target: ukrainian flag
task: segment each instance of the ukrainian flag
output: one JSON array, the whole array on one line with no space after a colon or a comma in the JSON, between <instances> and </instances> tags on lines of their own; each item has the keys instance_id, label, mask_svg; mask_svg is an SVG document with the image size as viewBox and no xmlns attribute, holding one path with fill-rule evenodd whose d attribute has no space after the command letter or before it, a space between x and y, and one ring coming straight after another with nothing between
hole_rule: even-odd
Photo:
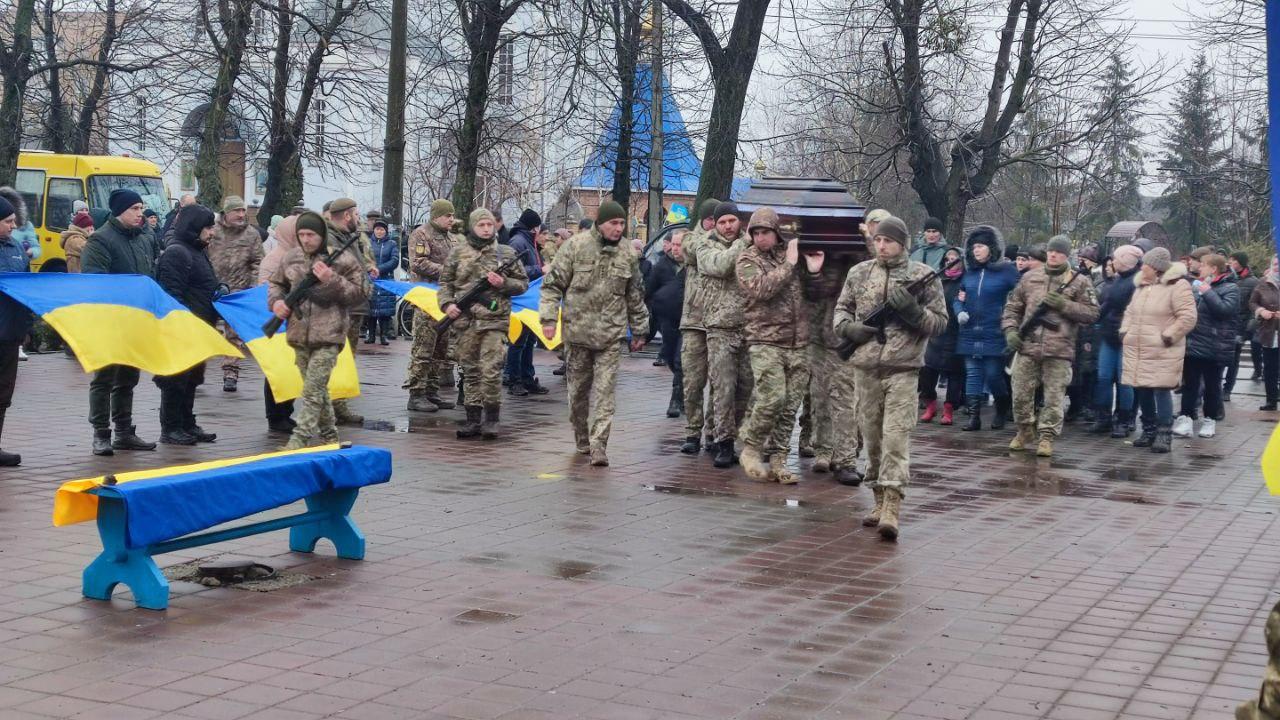
<instances>
[{"instance_id":1,"label":"ukrainian flag","mask_svg":"<svg viewBox=\"0 0 1280 720\"><path fill-rule=\"evenodd\" d=\"M86 372L92 372L110 365L125 365L163 376L178 374L214 356L244 357L221 334L171 297L151 278L139 275L69 274L63 273L1 273L0 291L22 304L49 324L70 346Z\"/></svg>"},{"instance_id":2,"label":"ukrainian flag","mask_svg":"<svg viewBox=\"0 0 1280 720\"><path fill-rule=\"evenodd\" d=\"M508 334L511 342L516 342L525 327L529 328L547 348L553 349L561 343L561 330L558 318L555 335L549 339L543 334L539 313L540 291L542 283L542 277L530 282L529 288L520 295L512 298L512 312ZM410 283L391 280L376 280L375 284L382 289L403 298L437 321L443 318L444 314L438 303L438 285L431 283Z\"/></svg>"},{"instance_id":3,"label":"ukrainian flag","mask_svg":"<svg viewBox=\"0 0 1280 720\"><path fill-rule=\"evenodd\" d=\"M272 390L272 394L277 402L292 400L302 395L303 378L296 364L296 355L286 338L287 321L270 339L264 335L262 327L273 315L267 308L268 286L265 284L229 295L216 301L215 306L223 319L243 341L261 368ZM337 399L356 397L360 394L358 374L351 346L347 344L340 353L328 385L331 397Z\"/></svg>"}]
</instances>

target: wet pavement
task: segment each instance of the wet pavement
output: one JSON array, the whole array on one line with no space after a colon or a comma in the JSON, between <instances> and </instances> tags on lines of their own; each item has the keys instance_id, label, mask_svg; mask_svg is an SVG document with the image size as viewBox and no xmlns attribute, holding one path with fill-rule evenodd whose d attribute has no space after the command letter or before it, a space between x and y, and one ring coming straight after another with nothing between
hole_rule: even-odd
<instances>
[{"instance_id":1,"label":"wet pavement","mask_svg":"<svg viewBox=\"0 0 1280 720\"><path fill-rule=\"evenodd\" d=\"M504 399L504 439L485 443L453 439L455 411L409 416L401 389L407 341L362 355L364 429L343 429L344 439L391 448L396 461L393 482L363 492L353 514L369 539L364 562L335 560L326 542L315 555L290 554L282 531L161 556L161 567L219 555L249 557L314 579L267 593L175 582L168 612L137 610L122 587L110 604L80 598L80 572L100 549L93 524L54 529L49 522L54 490L63 479L261 452L284 442L264 431L260 375L248 369L236 395L221 392L215 363L196 403L202 426L220 435L216 445L94 458L89 452L86 376L59 352L23 362L3 447L24 453L25 467L0 472L0 718L343 718L353 720L527 718L757 718L956 719L1229 718L1235 705L1256 695L1265 661L1261 627L1280 586L1275 502L1267 495L1256 463L1275 419L1254 411L1260 386L1244 381L1216 438L1176 441L1174 454L1158 456L1069 428L1052 462L1002 452L1011 434L925 426L913 433L913 475L899 544L886 544L858 522L871 497L806 471L799 486L762 485L676 452L684 421L664 418L670 374L642 357L625 359L609 468L592 468L573 449L562 385L548 353L536 359L550 396ZM141 435L157 436L158 391L144 380L136 403Z\"/></svg>"}]
</instances>

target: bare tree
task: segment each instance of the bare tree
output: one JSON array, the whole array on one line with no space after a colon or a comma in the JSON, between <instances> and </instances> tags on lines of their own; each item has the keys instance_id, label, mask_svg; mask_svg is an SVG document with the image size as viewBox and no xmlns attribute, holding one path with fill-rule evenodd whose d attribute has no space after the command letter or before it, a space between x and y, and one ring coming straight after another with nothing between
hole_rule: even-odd
<instances>
[{"instance_id":1,"label":"bare tree","mask_svg":"<svg viewBox=\"0 0 1280 720\"><path fill-rule=\"evenodd\" d=\"M0 100L0 126L13 129L22 127L23 102L28 82L33 75L32 63L33 49L32 29L35 11L35 0L16 0L12 23L5 23L7 31L0 31L0 73L4 80L3 96ZM0 135L0 182L11 185L15 178L22 134L11 131Z\"/></svg>"},{"instance_id":2,"label":"bare tree","mask_svg":"<svg viewBox=\"0 0 1280 720\"><path fill-rule=\"evenodd\" d=\"M199 0L199 6L206 34L216 54L221 60L211 95L210 107L205 116L195 167L199 190L199 201L206 206L216 207L222 203L223 189L220 175L221 165L220 152L227 125L231 118L231 107L235 86L239 77L251 28L253 0L218 0L216 23L210 12L210 0Z\"/></svg>"}]
</instances>

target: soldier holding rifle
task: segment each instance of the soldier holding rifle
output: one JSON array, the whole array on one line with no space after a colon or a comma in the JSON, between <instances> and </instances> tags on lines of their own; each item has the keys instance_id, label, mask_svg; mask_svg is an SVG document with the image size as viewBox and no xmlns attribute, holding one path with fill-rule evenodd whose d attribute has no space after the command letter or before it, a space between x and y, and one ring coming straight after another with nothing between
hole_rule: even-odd
<instances>
[{"instance_id":1,"label":"soldier holding rifle","mask_svg":"<svg viewBox=\"0 0 1280 720\"><path fill-rule=\"evenodd\" d=\"M1071 380L1078 327L1095 321L1099 312L1092 283L1088 275L1072 270L1068 261L1072 243L1065 235L1057 235L1048 242L1045 264L1028 271L1010 294L1002 316L1002 327L1009 352L1016 352L1012 370L1013 409L1018 432L1008 447L1012 451L1026 450L1038 437L1037 456L1052 456L1054 439L1062 432L1064 393ZM1037 419L1035 409L1035 393L1043 385L1044 404Z\"/></svg>"}]
</instances>

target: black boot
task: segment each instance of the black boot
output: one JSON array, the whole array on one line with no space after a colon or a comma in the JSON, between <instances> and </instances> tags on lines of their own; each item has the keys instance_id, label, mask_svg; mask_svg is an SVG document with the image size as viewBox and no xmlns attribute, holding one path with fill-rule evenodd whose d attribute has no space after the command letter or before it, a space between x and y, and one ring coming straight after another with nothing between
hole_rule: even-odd
<instances>
[{"instance_id":1,"label":"black boot","mask_svg":"<svg viewBox=\"0 0 1280 720\"><path fill-rule=\"evenodd\" d=\"M114 453L112 446L111 431L108 427L104 429L95 429L93 441L93 454L101 456L112 456Z\"/></svg>"},{"instance_id":2,"label":"black boot","mask_svg":"<svg viewBox=\"0 0 1280 720\"><path fill-rule=\"evenodd\" d=\"M1110 434L1111 439L1127 439L1133 431L1134 425L1134 410L1127 411L1117 411Z\"/></svg>"},{"instance_id":3,"label":"black boot","mask_svg":"<svg viewBox=\"0 0 1280 720\"><path fill-rule=\"evenodd\" d=\"M849 467L839 466L835 471L834 476L836 481L841 484L846 486L855 487L859 486L864 480L864 475L857 470L856 467Z\"/></svg>"},{"instance_id":4,"label":"black boot","mask_svg":"<svg viewBox=\"0 0 1280 720\"><path fill-rule=\"evenodd\" d=\"M171 445L192 446L196 444L196 438L180 428L172 430L162 430L159 440L160 443Z\"/></svg>"},{"instance_id":5,"label":"black boot","mask_svg":"<svg viewBox=\"0 0 1280 720\"><path fill-rule=\"evenodd\" d=\"M217 434L207 432L196 423L185 428L185 431L195 439L198 443L211 443L215 442L217 438Z\"/></svg>"},{"instance_id":6,"label":"black boot","mask_svg":"<svg viewBox=\"0 0 1280 720\"><path fill-rule=\"evenodd\" d=\"M500 419L500 405L485 405L484 412L483 421L481 425L481 435L484 440L491 440L497 438L498 434L498 426Z\"/></svg>"},{"instance_id":7,"label":"black boot","mask_svg":"<svg viewBox=\"0 0 1280 720\"><path fill-rule=\"evenodd\" d=\"M680 453L688 455L697 455L701 450L701 441L699 435L686 437L684 442L680 448Z\"/></svg>"},{"instance_id":8,"label":"black boot","mask_svg":"<svg viewBox=\"0 0 1280 720\"><path fill-rule=\"evenodd\" d=\"M990 429L995 430L1002 429L1010 417L1011 405L1011 397L1007 396L995 396L994 401L995 414L990 424Z\"/></svg>"},{"instance_id":9,"label":"black boot","mask_svg":"<svg viewBox=\"0 0 1280 720\"><path fill-rule=\"evenodd\" d=\"M673 387L671 396L666 413L667 418L679 418L683 409L682 392L679 387Z\"/></svg>"},{"instance_id":10,"label":"black boot","mask_svg":"<svg viewBox=\"0 0 1280 720\"><path fill-rule=\"evenodd\" d=\"M715 445L715 453L713 463L714 467L722 469L731 467L738 461L734 454L734 440L729 439L718 441Z\"/></svg>"},{"instance_id":11,"label":"black boot","mask_svg":"<svg viewBox=\"0 0 1280 720\"><path fill-rule=\"evenodd\" d=\"M965 405L968 410L968 419L966 423L962 428L963 431L974 431L981 430L982 426L981 421L981 397L967 397Z\"/></svg>"},{"instance_id":12,"label":"black boot","mask_svg":"<svg viewBox=\"0 0 1280 720\"><path fill-rule=\"evenodd\" d=\"M1156 429L1154 440L1151 444L1151 453L1164 454L1169 453L1171 449L1172 439L1171 426L1161 426Z\"/></svg>"},{"instance_id":13,"label":"black boot","mask_svg":"<svg viewBox=\"0 0 1280 720\"><path fill-rule=\"evenodd\" d=\"M466 419L462 426L456 432L458 439L466 439L479 437L481 433L482 415L483 410L481 406L469 405L465 407L466 413Z\"/></svg>"},{"instance_id":14,"label":"black boot","mask_svg":"<svg viewBox=\"0 0 1280 720\"><path fill-rule=\"evenodd\" d=\"M1093 422L1086 431L1089 434L1097 434L1099 435L1111 433L1115 424L1111 413L1098 408ZM1120 419L1118 410L1116 414L1116 419Z\"/></svg>"},{"instance_id":15,"label":"black boot","mask_svg":"<svg viewBox=\"0 0 1280 720\"><path fill-rule=\"evenodd\" d=\"M1144 424L1141 435L1133 441L1133 447L1152 447L1157 435L1157 430L1155 426L1148 426Z\"/></svg>"},{"instance_id":16,"label":"black boot","mask_svg":"<svg viewBox=\"0 0 1280 720\"><path fill-rule=\"evenodd\" d=\"M15 453L11 453L0 450L0 467L16 467L20 465L21 461L21 456Z\"/></svg>"},{"instance_id":17,"label":"black boot","mask_svg":"<svg viewBox=\"0 0 1280 720\"><path fill-rule=\"evenodd\" d=\"M156 443L144 441L136 435L135 426L128 426L124 428L117 428L114 438L111 443L111 447L116 450L125 450L152 451L156 449Z\"/></svg>"}]
</instances>

